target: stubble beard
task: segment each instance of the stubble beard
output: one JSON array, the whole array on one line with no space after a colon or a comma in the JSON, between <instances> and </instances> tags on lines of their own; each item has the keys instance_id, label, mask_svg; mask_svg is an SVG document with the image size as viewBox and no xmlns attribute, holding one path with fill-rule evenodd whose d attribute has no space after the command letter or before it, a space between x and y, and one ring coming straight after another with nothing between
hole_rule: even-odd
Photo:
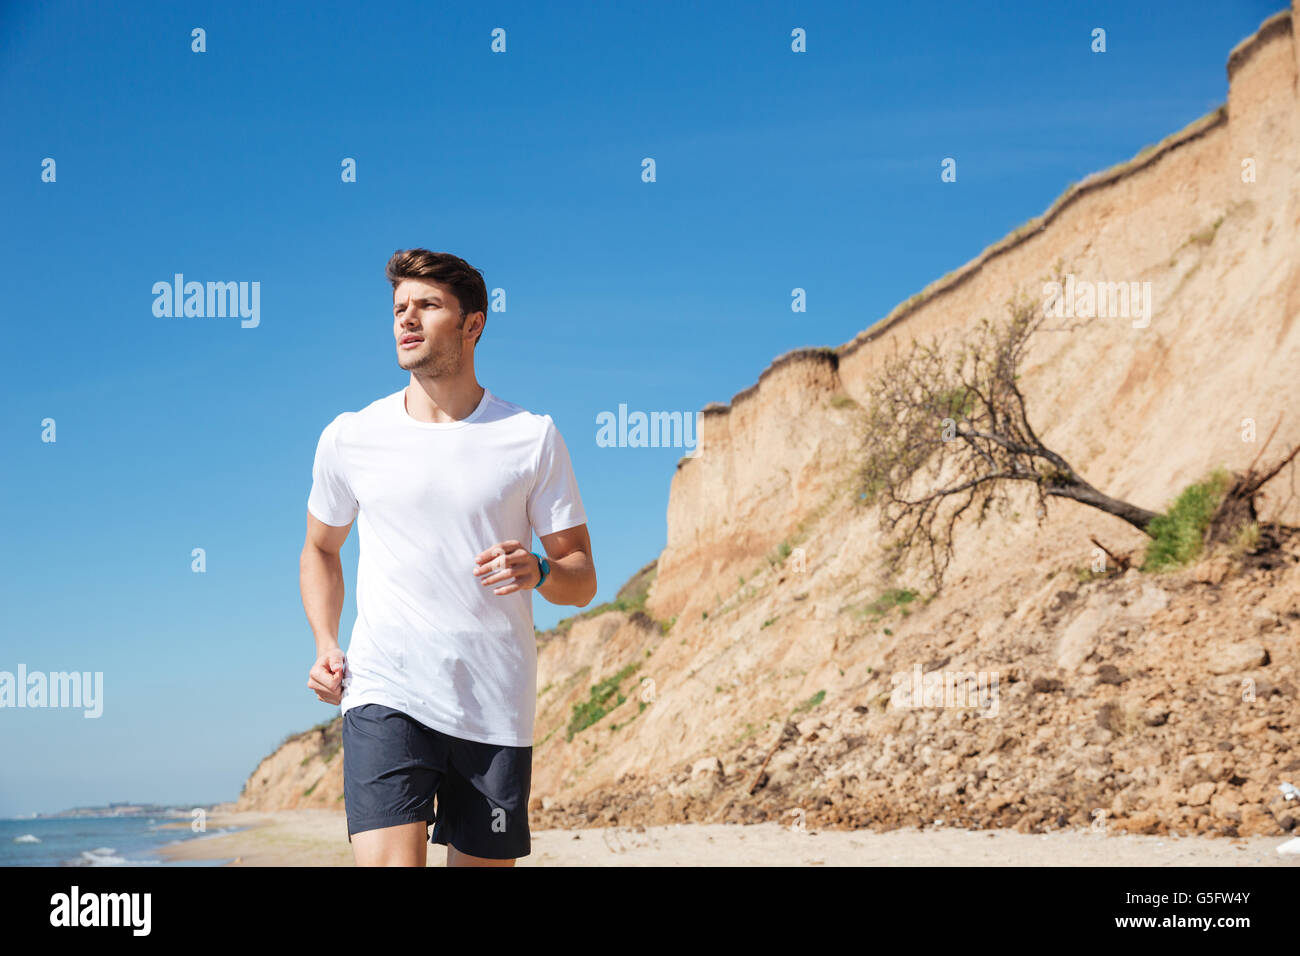
<instances>
[{"instance_id":1,"label":"stubble beard","mask_svg":"<svg viewBox=\"0 0 1300 956\"><path fill-rule=\"evenodd\" d=\"M405 361L406 356L399 356L399 365L405 370L410 371L418 377L425 377L435 379L454 376L461 370L463 363L463 345L461 339L458 337L438 351L434 351L412 362Z\"/></svg>"}]
</instances>

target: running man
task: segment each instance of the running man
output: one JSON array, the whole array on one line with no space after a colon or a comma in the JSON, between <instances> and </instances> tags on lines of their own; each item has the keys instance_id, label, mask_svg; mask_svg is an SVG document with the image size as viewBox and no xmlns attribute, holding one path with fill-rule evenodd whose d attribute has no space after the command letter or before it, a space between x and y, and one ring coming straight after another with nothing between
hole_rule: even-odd
<instances>
[{"instance_id":1,"label":"running man","mask_svg":"<svg viewBox=\"0 0 1300 956\"><path fill-rule=\"evenodd\" d=\"M552 604L586 606L598 590L586 517L565 443L549 415L532 414L478 384L473 359L486 323L487 293L481 273L456 255L412 249L394 253L385 270L393 288L393 328L398 364L410 373L409 385L354 412L342 412L324 428L315 453L305 543L300 562L300 588L318 653L307 684L321 701L342 707L346 825L357 865L427 865L427 843L447 844L448 866L509 866L530 852L528 813L536 690L536 655L531 592L536 590ZM357 616L346 658L336 636L345 595L340 551L355 518L358 522ZM527 550L536 531L546 556Z\"/></svg>"}]
</instances>

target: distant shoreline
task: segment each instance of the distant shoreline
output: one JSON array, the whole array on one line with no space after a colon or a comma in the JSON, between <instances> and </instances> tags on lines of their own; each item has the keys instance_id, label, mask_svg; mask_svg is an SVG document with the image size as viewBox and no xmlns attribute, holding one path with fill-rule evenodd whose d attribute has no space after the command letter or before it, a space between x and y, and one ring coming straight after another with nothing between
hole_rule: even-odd
<instances>
[{"instance_id":1,"label":"distant shoreline","mask_svg":"<svg viewBox=\"0 0 1300 956\"><path fill-rule=\"evenodd\" d=\"M194 804L181 806L136 804L95 808L77 808L50 813L36 813L24 816L8 817L0 817L0 822L12 822L17 823L38 820L83 819L136 819L154 817L189 819L195 809L201 809L206 813L225 812L218 808L229 807L224 803Z\"/></svg>"}]
</instances>

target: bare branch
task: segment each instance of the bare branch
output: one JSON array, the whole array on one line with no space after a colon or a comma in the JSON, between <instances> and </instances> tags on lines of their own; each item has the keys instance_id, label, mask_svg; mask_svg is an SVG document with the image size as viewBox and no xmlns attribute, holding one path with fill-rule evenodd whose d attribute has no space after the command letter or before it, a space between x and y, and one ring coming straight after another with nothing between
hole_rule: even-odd
<instances>
[{"instance_id":1,"label":"bare branch","mask_svg":"<svg viewBox=\"0 0 1300 956\"><path fill-rule=\"evenodd\" d=\"M1017 380L1031 336L1042 327L1046 315L1032 299L1019 294L1006 302L1010 317L998 323L984 318L957 340L913 340L906 349L897 345L883 362L867 405L867 446L870 450L861 470L862 497L881 505L882 525L894 537L888 550L895 562L916 550L925 555L937 588L953 552L953 535L966 517L982 522L992 508L1005 508L1013 483L1033 483L1042 518L1050 497L1066 498L1101 509L1144 531L1156 514L1103 494L1081 478L1061 454L1044 445L1029 421L1025 398Z\"/></svg>"}]
</instances>

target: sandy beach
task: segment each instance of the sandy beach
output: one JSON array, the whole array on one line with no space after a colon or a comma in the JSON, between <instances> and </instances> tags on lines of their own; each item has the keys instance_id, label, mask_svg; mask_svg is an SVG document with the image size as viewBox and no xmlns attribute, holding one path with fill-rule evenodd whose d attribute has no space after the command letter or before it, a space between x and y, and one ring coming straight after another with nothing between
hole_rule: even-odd
<instances>
[{"instance_id":1,"label":"sandy beach","mask_svg":"<svg viewBox=\"0 0 1300 956\"><path fill-rule=\"evenodd\" d=\"M747 826L727 824L687 824L641 828L620 827L535 831L532 854L520 860L518 866L992 866L1298 866L1300 857L1279 855L1275 849L1288 838L1276 837L1243 839L1109 835L1085 830L1029 835L1006 830L904 829L887 832L797 829L772 823ZM232 866L352 866L353 862L342 811L293 810L264 813L218 813L208 817L211 828L245 827L245 829L176 844L161 851L168 860L221 860ZM445 865L445 847L430 846L429 865Z\"/></svg>"}]
</instances>

